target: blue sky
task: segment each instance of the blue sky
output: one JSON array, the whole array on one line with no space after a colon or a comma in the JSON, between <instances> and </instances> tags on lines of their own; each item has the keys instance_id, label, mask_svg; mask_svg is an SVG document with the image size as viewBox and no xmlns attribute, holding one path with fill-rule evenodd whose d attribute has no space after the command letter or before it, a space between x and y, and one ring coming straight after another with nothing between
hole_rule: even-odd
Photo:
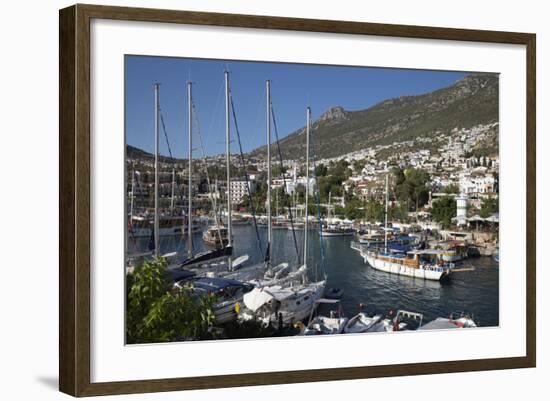
<instances>
[{"instance_id":1,"label":"blue sky","mask_svg":"<svg viewBox=\"0 0 550 401\"><path fill-rule=\"evenodd\" d=\"M313 121L332 106L341 106L348 110L364 109L388 98L426 93L450 85L467 74L463 72L453 72L292 64L138 56L126 56L125 71L126 143L150 152L154 151L154 82L160 82L160 103L172 151L175 157L187 158L187 105L186 82L190 79L193 83L193 98L197 108L201 134L207 155L225 152L223 73L226 68L230 71L230 81L244 152L249 151L265 144L265 80L272 80L272 97L280 138L305 125L305 108L309 105L312 109ZM169 155L165 141L161 136L160 154ZM232 153L239 151L233 127ZM201 157L203 153L194 146L194 157ZM198 144L197 127L193 143Z\"/></svg>"}]
</instances>

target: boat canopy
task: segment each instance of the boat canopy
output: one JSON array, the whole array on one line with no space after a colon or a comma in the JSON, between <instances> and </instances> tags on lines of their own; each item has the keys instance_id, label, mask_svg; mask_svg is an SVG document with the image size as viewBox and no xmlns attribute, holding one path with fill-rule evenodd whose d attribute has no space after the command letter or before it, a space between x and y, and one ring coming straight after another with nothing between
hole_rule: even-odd
<instances>
[{"instance_id":1,"label":"boat canopy","mask_svg":"<svg viewBox=\"0 0 550 401\"><path fill-rule=\"evenodd\" d=\"M195 272L190 271L185 269L175 268L176 269L171 269L167 271L166 276L176 283L181 281L190 279L196 275Z\"/></svg>"},{"instance_id":2,"label":"boat canopy","mask_svg":"<svg viewBox=\"0 0 550 401\"><path fill-rule=\"evenodd\" d=\"M275 298L271 293L264 288L255 288L249 292L244 295L243 300L245 306L253 312L255 312L259 309L264 305Z\"/></svg>"},{"instance_id":3,"label":"boat canopy","mask_svg":"<svg viewBox=\"0 0 550 401\"><path fill-rule=\"evenodd\" d=\"M395 251L398 252L404 253L408 252L411 248L411 246L410 245L396 244L388 243L388 249L395 252Z\"/></svg>"}]
</instances>

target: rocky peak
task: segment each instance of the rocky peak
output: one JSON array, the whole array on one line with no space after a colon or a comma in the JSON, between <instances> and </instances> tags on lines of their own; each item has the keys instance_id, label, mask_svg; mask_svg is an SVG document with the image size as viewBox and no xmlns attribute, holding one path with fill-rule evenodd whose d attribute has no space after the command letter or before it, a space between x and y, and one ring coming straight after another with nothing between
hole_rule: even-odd
<instances>
[{"instance_id":1,"label":"rocky peak","mask_svg":"<svg viewBox=\"0 0 550 401\"><path fill-rule=\"evenodd\" d=\"M324 113L319 117L318 122L331 121L336 120L347 119L349 118L349 114L343 107L339 106L336 106L331 108Z\"/></svg>"}]
</instances>

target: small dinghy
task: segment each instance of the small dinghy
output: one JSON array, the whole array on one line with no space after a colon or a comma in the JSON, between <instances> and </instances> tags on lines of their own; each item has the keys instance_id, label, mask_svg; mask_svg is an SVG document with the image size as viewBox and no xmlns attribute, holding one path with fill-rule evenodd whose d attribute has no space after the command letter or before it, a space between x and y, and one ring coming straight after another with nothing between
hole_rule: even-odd
<instances>
[{"instance_id":1,"label":"small dinghy","mask_svg":"<svg viewBox=\"0 0 550 401\"><path fill-rule=\"evenodd\" d=\"M381 315L376 315L370 318L366 313L360 312L349 320L344 328L344 333L362 333L366 332L382 320L383 316Z\"/></svg>"},{"instance_id":2,"label":"small dinghy","mask_svg":"<svg viewBox=\"0 0 550 401\"><path fill-rule=\"evenodd\" d=\"M390 310L389 316L381 320L369 328L366 332L392 332L408 330L415 330L422 325L423 314L404 310L398 310L394 318L394 312Z\"/></svg>"},{"instance_id":3,"label":"small dinghy","mask_svg":"<svg viewBox=\"0 0 550 401\"><path fill-rule=\"evenodd\" d=\"M249 256L250 255L246 254L236 258L232 263L232 268L233 270L237 270L243 266L249 260Z\"/></svg>"},{"instance_id":4,"label":"small dinghy","mask_svg":"<svg viewBox=\"0 0 550 401\"><path fill-rule=\"evenodd\" d=\"M327 299L332 299L337 300L342 298L344 292L342 289L338 288L326 288L323 297Z\"/></svg>"},{"instance_id":5,"label":"small dinghy","mask_svg":"<svg viewBox=\"0 0 550 401\"><path fill-rule=\"evenodd\" d=\"M338 334L342 333L348 321L348 318L344 317L342 309L339 300L334 300L325 298L321 298L314 303L316 304L312 309L308 325L304 329L302 335L315 335ZM338 304L338 308L337 311L331 310L329 316L325 316L319 315L313 318L313 314L319 304L327 304L331 305Z\"/></svg>"}]
</instances>

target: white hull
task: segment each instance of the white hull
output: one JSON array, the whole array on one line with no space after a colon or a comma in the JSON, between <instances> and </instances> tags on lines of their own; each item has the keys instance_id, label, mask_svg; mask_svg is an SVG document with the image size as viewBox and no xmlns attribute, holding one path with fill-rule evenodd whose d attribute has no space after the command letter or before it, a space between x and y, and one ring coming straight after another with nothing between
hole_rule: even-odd
<instances>
[{"instance_id":1,"label":"white hull","mask_svg":"<svg viewBox=\"0 0 550 401\"><path fill-rule=\"evenodd\" d=\"M450 273L446 270L440 269L426 268L422 265L418 268L410 267L403 264L388 261L378 258L371 254L363 254L364 259L372 268L389 273L411 277L437 281L441 280L444 276Z\"/></svg>"},{"instance_id":2,"label":"white hull","mask_svg":"<svg viewBox=\"0 0 550 401\"><path fill-rule=\"evenodd\" d=\"M311 315L312 308L316 308L316 301L321 298L324 292L325 281L318 283L317 288L313 291L308 299L303 299L299 308L300 309L294 309L280 310L279 312L282 316L282 321L284 325L290 324L307 319ZM271 316L270 319L273 323L278 323L278 316Z\"/></svg>"},{"instance_id":3,"label":"white hull","mask_svg":"<svg viewBox=\"0 0 550 401\"><path fill-rule=\"evenodd\" d=\"M262 322L266 325L272 324L276 326L279 324L279 314L282 325L289 325L309 318L313 310L317 307L316 301L321 298L324 292L326 281L319 282L306 285L307 291L296 289L297 297L293 297L274 311L271 309L258 310L256 313L249 310L246 310L241 313L242 320L249 320L256 319ZM271 287L263 287L268 290Z\"/></svg>"}]
</instances>

